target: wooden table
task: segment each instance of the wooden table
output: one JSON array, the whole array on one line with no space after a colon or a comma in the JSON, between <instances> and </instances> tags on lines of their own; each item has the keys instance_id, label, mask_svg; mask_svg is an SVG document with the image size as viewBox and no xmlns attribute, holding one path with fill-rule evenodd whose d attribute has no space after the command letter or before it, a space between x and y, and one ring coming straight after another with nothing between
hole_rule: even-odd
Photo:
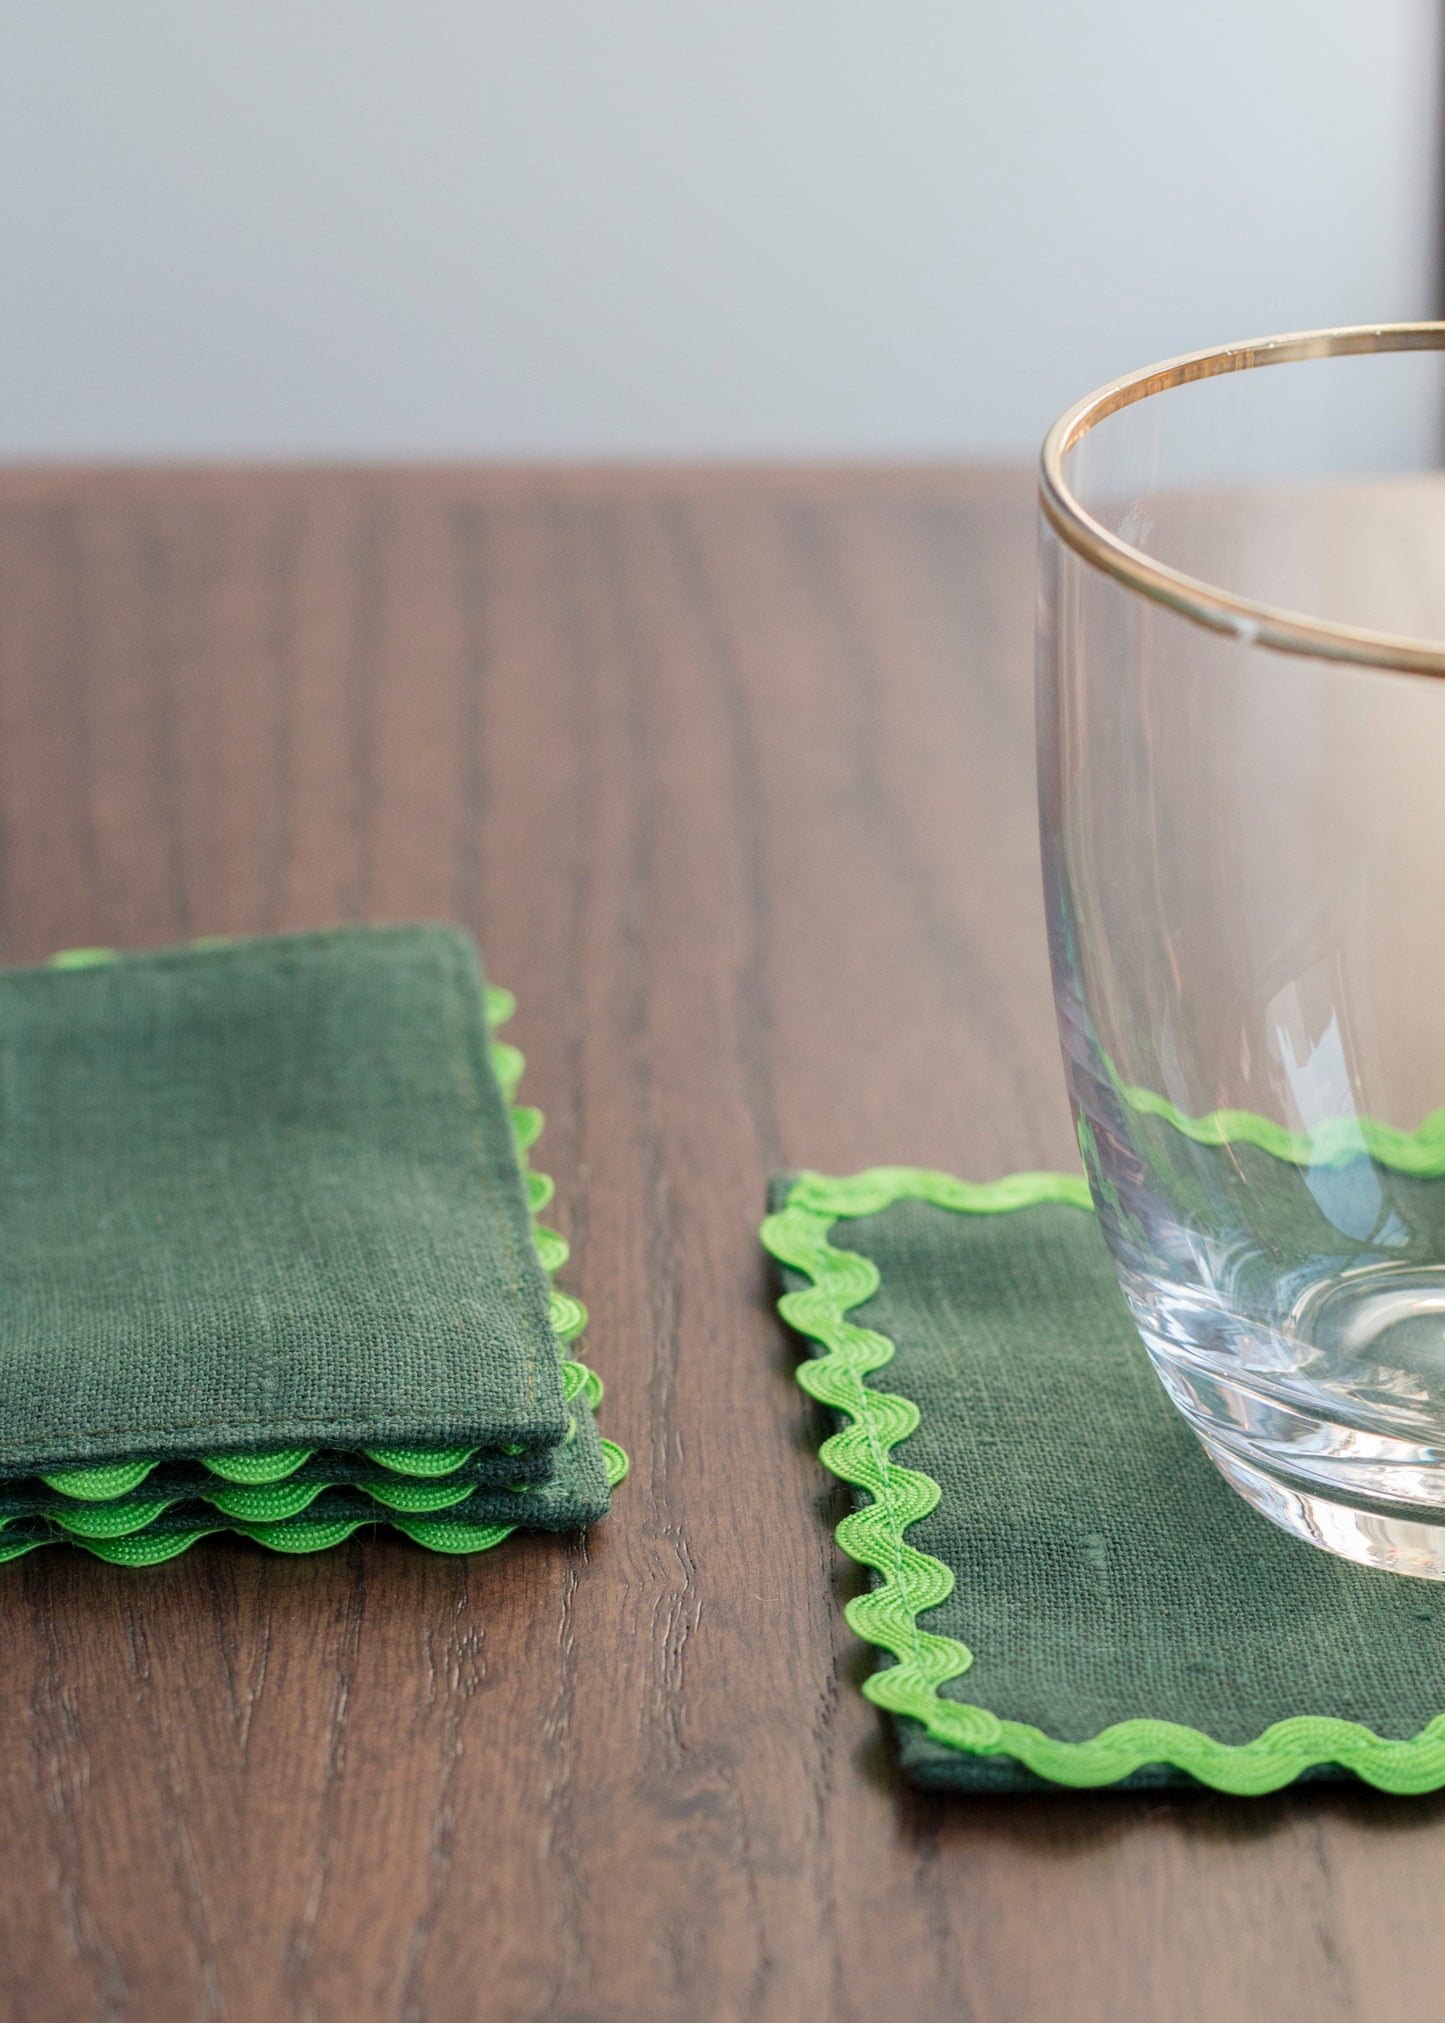
<instances>
[{"instance_id":1,"label":"wooden table","mask_svg":"<svg viewBox=\"0 0 1445 2023\"><path fill-rule=\"evenodd\" d=\"M914 2018L1013 2023L1416 2021L1445 2011L1445 1804L1339 1790L1239 1803L1206 1794L935 1800L901 1790L840 1604L857 1582L830 1539L839 1512L754 1237L767 1173L782 1165L934 1164L980 1177L1073 1158L1048 994L1035 856L1031 747L1032 504L1026 476L959 473L438 473L16 473L0 481L0 946L9 961L84 942L142 944L369 918L459 918L512 989L572 1260L564 1280L590 1304L589 1356L609 1381L604 1421L634 1461L611 1520L586 1540L519 1539L473 1562L431 1558L392 1536L299 1561L223 1540L143 1575L50 1549L2 1573L0 2001L22 2023L190 2019L573 2019L573 2023Z\"/></svg>"}]
</instances>

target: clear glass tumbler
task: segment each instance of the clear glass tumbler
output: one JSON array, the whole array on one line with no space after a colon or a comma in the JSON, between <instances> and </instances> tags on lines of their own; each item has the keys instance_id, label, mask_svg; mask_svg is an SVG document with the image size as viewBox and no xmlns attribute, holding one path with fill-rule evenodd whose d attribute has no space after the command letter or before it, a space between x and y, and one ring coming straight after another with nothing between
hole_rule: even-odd
<instances>
[{"instance_id":1,"label":"clear glass tumbler","mask_svg":"<svg viewBox=\"0 0 1445 2023\"><path fill-rule=\"evenodd\" d=\"M1040 804L1051 949L1063 1052L1086 1170L1122 1288L1164 1386L1234 1488L1283 1527L1353 1560L1445 1579L1445 323L1314 333L1204 352L1118 381L1074 406L1049 433L1042 456L1039 669Z\"/></svg>"}]
</instances>

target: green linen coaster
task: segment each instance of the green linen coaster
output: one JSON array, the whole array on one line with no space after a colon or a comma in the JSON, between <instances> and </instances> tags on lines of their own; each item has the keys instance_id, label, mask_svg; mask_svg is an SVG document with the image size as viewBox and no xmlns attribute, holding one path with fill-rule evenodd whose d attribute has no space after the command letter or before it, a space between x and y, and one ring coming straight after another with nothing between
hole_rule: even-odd
<instances>
[{"instance_id":1,"label":"green linen coaster","mask_svg":"<svg viewBox=\"0 0 1445 2023\"><path fill-rule=\"evenodd\" d=\"M512 1102L523 1059L490 1031L512 1013L510 995L485 986L474 944L457 930L417 925L192 946L139 956L76 950L41 969L0 972L0 1194L9 1239L0 1284L0 1560L63 1537L131 1565L171 1556L208 1531L232 1527L285 1550L309 1550L382 1520L444 1551L477 1550L521 1524L570 1529L603 1514L626 1459L595 1431L598 1379L562 1349L582 1332L586 1309L549 1283L568 1253L563 1238L533 1221L553 1190L527 1163L542 1116Z\"/></svg>"},{"instance_id":2,"label":"green linen coaster","mask_svg":"<svg viewBox=\"0 0 1445 2023\"><path fill-rule=\"evenodd\" d=\"M848 1604L850 1625L884 1655L863 1690L893 1717L904 1774L923 1786L1002 1792L1069 1786L1205 1784L1230 1793L1264 1793L1299 1779L1356 1777L1392 1793L1419 1793L1445 1785L1445 1586L1355 1566L1289 1536L1249 1509L1219 1477L1155 1377L1123 1302L1081 1176L1024 1173L984 1186L914 1169L883 1168L841 1180L808 1173L774 1181L762 1237L788 1287L779 1308L815 1351L798 1378L843 1427L822 1445L824 1463L853 1488L856 1507L837 1529L840 1546L872 1571L872 1589Z\"/></svg>"}]
</instances>

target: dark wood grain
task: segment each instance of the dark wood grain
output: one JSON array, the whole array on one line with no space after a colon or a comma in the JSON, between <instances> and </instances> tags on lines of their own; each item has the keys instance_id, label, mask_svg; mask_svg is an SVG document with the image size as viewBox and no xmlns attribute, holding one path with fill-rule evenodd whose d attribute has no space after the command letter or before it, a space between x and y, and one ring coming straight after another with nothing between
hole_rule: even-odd
<instances>
[{"instance_id":1,"label":"dark wood grain","mask_svg":"<svg viewBox=\"0 0 1445 2023\"><path fill-rule=\"evenodd\" d=\"M0 954L424 915L464 920L513 989L576 1289L591 1306L590 1356L608 1379L607 1423L634 1458L612 1519L585 1541L518 1540L475 1562L434 1559L389 1538L294 1562L227 1540L141 1575L54 1550L16 1564L0 1581L0 2014L28 2023L192 2019L574 2019L580 2023L754 2019L1414 2023L1445 2004L1445 1804L1320 1791L1249 1804L1201 1795L935 1801L901 1791L838 1604L855 1580L830 1543L837 1514L755 1244L766 1173L787 1162L840 1171L892 1159L978 1174L1071 1161L1037 900L1031 759L1032 512L1027 478L964 473L15 473L0 481Z\"/></svg>"}]
</instances>

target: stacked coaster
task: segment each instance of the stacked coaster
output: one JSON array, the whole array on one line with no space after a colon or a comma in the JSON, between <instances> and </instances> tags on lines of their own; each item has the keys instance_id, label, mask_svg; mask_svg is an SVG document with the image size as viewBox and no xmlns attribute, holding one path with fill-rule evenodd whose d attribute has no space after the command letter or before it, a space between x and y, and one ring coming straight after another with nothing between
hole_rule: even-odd
<instances>
[{"instance_id":1,"label":"stacked coaster","mask_svg":"<svg viewBox=\"0 0 1445 2023\"><path fill-rule=\"evenodd\" d=\"M848 1620L883 1656L863 1690L892 1717L903 1772L918 1784L974 1791L1023 1791L1061 1785L1205 1785L1240 1794L1271 1791L1298 1779L1357 1777L1392 1793L1420 1793L1445 1784L1445 1585L1356 1566L1276 1529L1226 1486L1157 1380L1124 1305L1082 1176L1028 1173L981 1185L915 1169L883 1168L839 1180L808 1173L775 1181L763 1241L784 1269L783 1313L815 1349L798 1378L838 1419L821 1457L853 1489L855 1507L838 1528L839 1545L872 1572L871 1590L848 1604Z\"/></svg>"},{"instance_id":2,"label":"stacked coaster","mask_svg":"<svg viewBox=\"0 0 1445 2023\"><path fill-rule=\"evenodd\" d=\"M523 1058L491 1033L514 1009L509 995L486 986L474 944L452 928L405 926L187 946L138 956L76 950L42 968L0 973L0 1560L64 1539L126 1566L154 1565L216 1530L238 1531L281 1552L319 1551L381 1521L438 1552L480 1552L521 1526L571 1530L603 1515L626 1458L596 1432L599 1380L565 1351L587 1321L582 1304L549 1284L568 1253L563 1238L533 1221L553 1189L526 1161L542 1117L513 1103Z\"/></svg>"}]
</instances>

